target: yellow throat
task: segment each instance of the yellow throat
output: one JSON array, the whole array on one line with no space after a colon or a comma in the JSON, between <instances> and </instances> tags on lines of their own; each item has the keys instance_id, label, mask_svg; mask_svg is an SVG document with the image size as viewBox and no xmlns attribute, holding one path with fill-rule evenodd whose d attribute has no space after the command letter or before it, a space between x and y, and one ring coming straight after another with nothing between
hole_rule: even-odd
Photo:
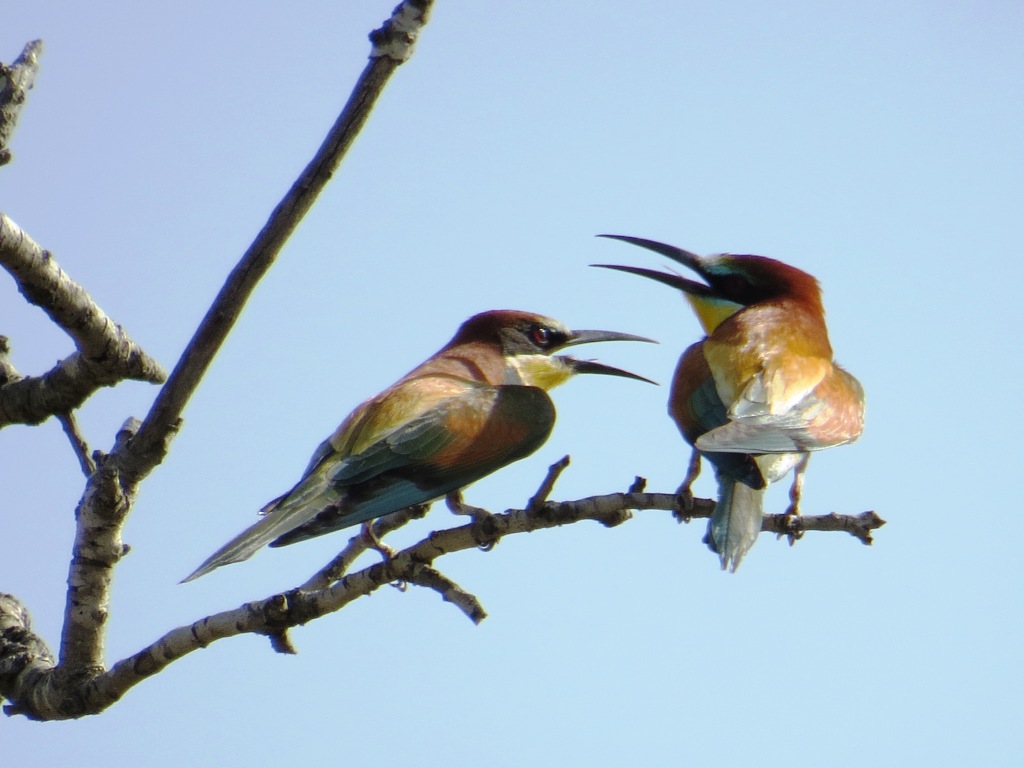
<instances>
[{"instance_id":1,"label":"yellow throat","mask_svg":"<svg viewBox=\"0 0 1024 768\"><path fill-rule=\"evenodd\" d=\"M509 356L506 360L507 373L512 374L509 378L527 386L533 386L548 390L562 383L572 377L575 372L573 368L561 358L557 356L538 354Z\"/></svg>"}]
</instances>

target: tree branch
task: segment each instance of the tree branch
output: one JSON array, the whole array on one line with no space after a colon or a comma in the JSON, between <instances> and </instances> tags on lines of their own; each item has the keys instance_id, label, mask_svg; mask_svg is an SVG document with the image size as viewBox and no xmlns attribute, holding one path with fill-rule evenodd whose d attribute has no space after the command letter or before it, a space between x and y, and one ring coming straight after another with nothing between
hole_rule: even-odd
<instances>
[{"instance_id":1,"label":"tree branch","mask_svg":"<svg viewBox=\"0 0 1024 768\"><path fill-rule=\"evenodd\" d=\"M415 562L404 575L404 581L434 590L440 594L444 601L451 603L461 610L474 624L478 624L488 616L479 600L432 566Z\"/></svg>"},{"instance_id":2,"label":"tree branch","mask_svg":"<svg viewBox=\"0 0 1024 768\"><path fill-rule=\"evenodd\" d=\"M55 719L97 713L119 699L132 687L160 671L179 658L219 640L246 633L269 635L276 651L294 653L286 630L340 610L355 600L393 582L404 581L433 589L477 623L487 616L478 599L433 567L434 561L447 554L478 547L478 542L593 520L612 528L630 519L632 510L670 511L677 518L684 514L678 494L632 491L559 502L546 501L498 514L490 514L466 525L435 531L392 557L335 580L324 576L326 567L306 584L331 583L322 589L295 589L219 613L173 630L148 647L114 665L108 672L100 672L88 678L69 679L39 674L47 665L47 655L33 662L34 676L26 684L2 675L4 667L0 664L0 693L18 702L18 713L42 719ZM852 516L833 514L792 519L785 514L767 515L761 530L786 535L796 531L846 531L868 545L873 531L886 523L872 511ZM715 506L714 500L696 498L686 514L688 518L709 518ZM552 466L537 495L549 488L551 472L561 472L564 460ZM398 515L383 527L396 527L417 515ZM349 547L368 547L359 535L349 542ZM72 686L72 690L54 691L55 685ZM8 654L0 646L0 661ZM642 487L642 477L632 487Z\"/></svg>"},{"instance_id":3,"label":"tree branch","mask_svg":"<svg viewBox=\"0 0 1024 768\"><path fill-rule=\"evenodd\" d=\"M17 382L23 378L16 368L10 360L10 346L8 337L4 336L0 336L0 390L9 383Z\"/></svg>"},{"instance_id":4,"label":"tree branch","mask_svg":"<svg viewBox=\"0 0 1024 768\"><path fill-rule=\"evenodd\" d=\"M208 311L125 454L119 457L124 481L131 485L136 484L164 458L169 438L185 405L208 368L256 285L273 263L280 250L330 179L361 129L391 75L410 55L419 30L427 21L432 0L405 0L395 10L391 18L370 35L373 46L369 61L346 104L318 151L271 215L268 221L232 272Z\"/></svg>"},{"instance_id":5,"label":"tree branch","mask_svg":"<svg viewBox=\"0 0 1024 768\"><path fill-rule=\"evenodd\" d=\"M107 456L101 456L96 470L89 476L84 494L76 510L76 533L68 578L68 589L60 652L60 665L72 671L93 670L102 672L106 622L109 615L109 601L114 567L127 551L120 538L123 524L134 499L134 492L127 489L121 481L116 463ZM130 440L138 424L137 420L129 419L117 434L114 451L118 451Z\"/></svg>"},{"instance_id":6,"label":"tree branch","mask_svg":"<svg viewBox=\"0 0 1024 768\"><path fill-rule=\"evenodd\" d=\"M0 62L0 166L7 164L13 157L7 146L15 128L21 109L27 98L27 92L33 87L39 64L39 58L42 53L43 47L41 40L36 40L27 44L20 55L10 67Z\"/></svg>"},{"instance_id":7,"label":"tree branch","mask_svg":"<svg viewBox=\"0 0 1024 768\"><path fill-rule=\"evenodd\" d=\"M72 717L99 711L122 694L110 695L111 673L104 673L102 659L112 571L125 550L119 537L139 483L162 460L180 421L180 414L236 320L250 294L339 165L394 70L410 56L419 31L425 23L433 0L404 0L380 29L372 32L370 60L328 136L227 279L144 421L125 424L110 454L100 458L76 510L77 530L68 579L69 586L59 664L31 686L1 692L18 703L19 710L45 718ZM105 342L97 347L97 329L122 333L55 264L50 256L0 213L0 259L14 275L27 299L42 306L79 343L81 354L60 364L55 371L77 381L81 367L94 365L93 352L110 353ZM21 416L69 412L78 402L46 403L50 410L28 407L34 404L24 389L38 397L45 387L32 390L26 378L7 383L0 394L16 393L11 409ZM290 647L284 630L291 625L276 618L275 601L263 601L260 620L242 624L275 638L280 650ZM0 356L0 375L12 379L17 372L5 357Z\"/></svg>"},{"instance_id":8,"label":"tree branch","mask_svg":"<svg viewBox=\"0 0 1024 768\"><path fill-rule=\"evenodd\" d=\"M570 464L570 457L566 455L556 462L549 466L548 472L535 494L529 500L527 504L527 509L537 509L547 500L553 490L554 486L561 475Z\"/></svg>"},{"instance_id":9,"label":"tree branch","mask_svg":"<svg viewBox=\"0 0 1024 768\"><path fill-rule=\"evenodd\" d=\"M11 377L14 370L9 361L4 364L8 379L0 388L0 428L13 423L37 424L56 414L68 412L78 407L97 389L129 378L159 384L167 376L158 363L147 355L134 341L95 304L87 292L63 272L50 253L42 249L7 216L0 212L0 264L14 277L20 291L29 302L39 307L74 340L78 351L59 363L51 371L40 377ZM5 346L0 355L9 356L9 347Z\"/></svg>"},{"instance_id":10,"label":"tree branch","mask_svg":"<svg viewBox=\"0 0 1024 768\"><path fill-rule=\"evenodd\" d=\"M96 469L96 463L90 455L88 446L80 431L73 411L62 414L58 414L57 418L67 436L85 477L89 478Z\"/></svg>"},{"instance_id":11,"label":"tree branch","mask_svg":"<svg viewBox=\"0 0 1024 768\"><path fill-rule=\"evenodd\" d=\"M54 660L45 642L31 631L30 616L24 606L12 595L0 593L0 698L6 696L16 702L4 708L7 715L25 714L32 718L32 709L19 706L20 697L12 696L11 692L36 690L52 671Z\"/></svg>"}]
</instances>

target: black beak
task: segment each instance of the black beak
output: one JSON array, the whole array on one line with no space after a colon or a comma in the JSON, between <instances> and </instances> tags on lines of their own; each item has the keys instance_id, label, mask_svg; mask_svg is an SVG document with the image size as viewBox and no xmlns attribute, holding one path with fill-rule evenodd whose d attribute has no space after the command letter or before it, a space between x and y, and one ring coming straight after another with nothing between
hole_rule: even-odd
<instances>
[{"instance_id":1,"label":"black beak","mask_svg":"<svg viewBox=\"0 0 1024 768\"><path fill-rule=\"evenodd\" d=\"M703 276L704 274L702 259L698 255L680 248L659 242L637 237L605 234L596 236L619 240L656 252L681 264Z\"/></svg>"},{"instance_id":2,"label":"black beak","mask_svg":"<svg viewBox=\"0 0 1024 768\"><path fill-rule=\"evenodd\" d=\"M560 346L565 347L587 343L607 341L637 341L651 343L657 343L655 340L637 335L611 331L595 330L571 330L569 338Z\"/></svg>"},{"instance_id":3,"label":"black beak","mask_svg":"<svg viewBox=\"0 0 1024 768\"><path fill-rule=\"evenodd\" d=\"M579 360L566 356L559 356L559 358L573 369L575 373L581 373L600 374L616 376L633 379L649 383L657 386L657 382L627 371L590 360ZM634 337L635 339L644 340L638 337Z\"/></svg>"},{"instance_id":4,"label":"black beak","mask_svg":"<svg viewBox=\"0 0 1024 768\"><path fill-rule=\"evenodd\" d=\"M662 283L696 296L715 297L715 292L708 285L671 273L665 273L654 270L629 266L605 264L593 264L592 266L636 274ZM702 260L698 255L676 247L655 241L628 236L612 235L597 235L603 237L619 240L657 252L683 265L704 276Z\"/></svg>"},{"instance_id":5,"label":"black beak","mask_svg":"<svg viewBox=\"0 0 1024 768\"><path fill-rule=\"evenodd\" d=\"M631 334L612 331L596 330L572 330L569 338L562 344L562 348L580 344L607 341L635 341L651 343L658 343L654 340L649 338ZM590 360L579 360L566 356L558 356L561 360L571 367L576 373L591 373L618 376L642 381L657 385L654 381L627 371Z\"/></svg>"},{"instance_id":6,"label":"black beak","mask_svg":"<svg viewBox=\"0 0 1024 768\"><path fill-rule=\"evenodd\" d=\"M592 264L591 266L625 272L640 275L678 289L693 295L712 297L716 295L709 286L672 273L666 273L644 268L620 265L604 264Z\"/></svg>"}]
</instances>

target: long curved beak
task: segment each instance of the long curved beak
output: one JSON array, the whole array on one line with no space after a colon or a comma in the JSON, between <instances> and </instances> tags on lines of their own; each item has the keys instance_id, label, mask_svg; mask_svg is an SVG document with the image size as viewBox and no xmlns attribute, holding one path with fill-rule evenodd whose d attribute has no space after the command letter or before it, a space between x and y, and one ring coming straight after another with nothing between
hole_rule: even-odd
<instances>
[{"instance_id":1,"label":"long curved beak","mask_svg":"<svg viewBox=\"0 0 1024 768\"><path fill-rule=\"evenodd\" d=\"M657 382L625 370L606 365L592 360L578 360L574 358L566 356L558 356L558 359L567 365L576 373L602 374L623 377L638 380L658 386ZM650 340L633 337L639 340L649 341Z\"/></svg>"},{"instance_id":2,"label":"long curved beak","mask_svg":"<svg viewBox=\"0 0 1024 768\"><path fill-rule=\"evenodd\" d=\"M698 255L677 247L651 240L631 236L600 234L598 237L620 240L658 253L683 265L704 276L703 259Z\"/></svg>"},{"instance_id":3,"label":"long curved beak","mask_svg":"<svg viewBox=\"0 0 1024 768\"><path fill-rule=\"evenodd\" d=\"M561 346L561 348L587 343L607 341L635 341L651 343L659 343L649 338L631 334L611 331L597 330L572 330L569 337Z\"/></svg>"},{"instance_id":4,"label":"long curved beak","mask_svg":"<svg viewBox=\"0 0 1024 768\"><path fill-rule=\"evenodd\" d=\"M714 297L714 292L709 286L672 273L666 273L644 268L620 265L604 264L592 264L590 266L620 271L640 275L678 289L695 296Z\"/></svg>"},{"instance_id":5,"label":"long curved beak","mask_svg":"<svg viewBox=\"0 0 1024 768\"><path fill-rule=\"evenodd\" d=\"M563 343L562 348L580 344L607 341L635 341L651 343L657 343L655 340L637 335L613 331L595 330L572 330L568 339ZM572 369L574 373L589 373L611 375L634 379L657 385L654 381L630 372L591 360L578 360L569 356L559 355L558 359Z\"/></svg>"},{"instance_id":6,"label":"long curved beak","mask_svg":"<svg viewBox=\"0 0 1024 768\"><path fill-rule=\"evenodd\" d=\"M671 273L665 273L654 270L636 267L606 264L593 264L592 266L637 274L673 287L695 296L706 297L715 297L715 292L708 285ZM659 242L637 237L603 234L597 236L623 241L661 254L692 270L702 277L706 277L703 261L698 255L680 248Z\"/></svg>"}]
</instances>

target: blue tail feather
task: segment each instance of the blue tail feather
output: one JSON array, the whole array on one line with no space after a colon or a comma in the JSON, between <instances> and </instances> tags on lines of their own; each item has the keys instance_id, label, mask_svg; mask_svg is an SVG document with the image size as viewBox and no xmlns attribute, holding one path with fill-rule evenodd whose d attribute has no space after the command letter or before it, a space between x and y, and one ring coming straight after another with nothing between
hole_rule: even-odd
<instances>
[{"instance_id":1,"label":"blue tail feather","mask_svg":"<svg viewBox=\"0 0 1024 768\"><path fill-rule=\"evenodd\" d=\"M709 547L719 555L722 569L735 572L744 556L757 540L762 526L764 490L756 490L742 482L737 482L725 477L719 477L719 493L715 509L709 522L707 541Z\"/></svg>"}]
</instances>

